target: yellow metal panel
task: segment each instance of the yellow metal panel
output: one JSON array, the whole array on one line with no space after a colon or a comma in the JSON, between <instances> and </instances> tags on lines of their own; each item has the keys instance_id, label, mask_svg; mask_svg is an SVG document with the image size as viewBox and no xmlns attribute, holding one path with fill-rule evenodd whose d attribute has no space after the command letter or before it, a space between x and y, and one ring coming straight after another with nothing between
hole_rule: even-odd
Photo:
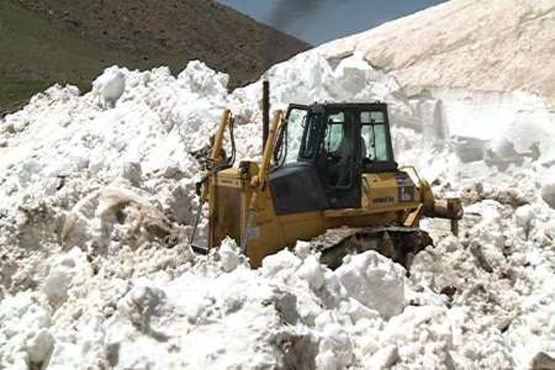
<instances>
[{"instance_id":1,"label":"yellow metal panel","mask_svg":"<svg viewBox=\"0 0 555 370\"><path fill-rule=\"evenodd\" d=\"M229 187L238 188L242 188L242 181L239 179L224 177L218 175L217 178L217 184L218 186Z\"/></svg>"},{"instance_id":2,"label":"yellow metal panel","mask_svg":"<svg viewBox=\"0 0 555 370\"><path fill-rule=\"evenodd\" d=\"M415 209L420 203L420 198L419 193L415 186L413 189L414 197L413 201L401 201L399 198L399 185L396 177L396 173L392 172L386 173L373 173L363 174L363 187L362 208L368 210L374 210L385 211L383 210Z\"/></svg>"},{"instance_id":3,"label":"yellow metal panel","mask_svg":"<svg viewBox=\"0 0 555 370\"><path fill-rule=\"evenodd\" d=\"M359 227L406 224L407 220L412 225L418 223L420 219L419 204L419 193L415 190L415 199L411 202L399 202L399 185L394 173L364 174L362 179L363 185L362 207L358 208L318 211L284 215L276 214L269 185L252 187L249 177L243 180L241 169L230 168L217 173L216 188L229 189L240 193L240 198L227 191L219 193L225 196L229 194L230 199L213 199L217 215L212 215L217 239L221 239L226 232L234 237L239 244L242 239L246 239L247 253L253 266L259 266L264 257L287 246L291 246L298 240L307 240L324 233L326 229L344 226ZM258 169L249 164L249 174ZM240 220L227 220L231 217L237 218L240 214Z\"/></svg>"}]
</instances>

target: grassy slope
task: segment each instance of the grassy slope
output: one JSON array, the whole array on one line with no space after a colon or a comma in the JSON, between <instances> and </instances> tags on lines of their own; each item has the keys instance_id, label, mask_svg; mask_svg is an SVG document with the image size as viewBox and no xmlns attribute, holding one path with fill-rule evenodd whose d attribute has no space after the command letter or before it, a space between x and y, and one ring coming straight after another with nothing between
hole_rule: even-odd
<instances>
[{"instance_id":1,"label":"grassy slope","mask_svg":"<svg viewBox=\"0 0 555 370\"><path fill-rule=\"evenodd\" d=\"M82 39L76 34L57 29L51 26L47 20L30 11L26 10L14 3L3 1L0 5L0 47L1 53L0 76L0 109L12 108L35 92L41 90L55 82L76 84L82 87L88 87L91 76L95 76L103 67L112 64L106 61L120 60L124 62L139 59L136 55L105 49L89 40Z\"/></svg>"},{"instance_id":2,"label":"grassy slope","mask_svg":"<svg viewBox=\"0 0 555 370\"><path fill-rule=\"evenodd\" d=\"M115 64L124 65L130 68L151 68L157 65L169 65L174 72L181 70L189 60L198 58L206 61L211 67L231 73L232 85L240 85L258 77L268 66L308 47L305 43L281 34L273 34L271 30L232 10L208 0L182 0L175 2L164 0L123 0L103 2L98 0L1 0L0 5L0 112L16 108L33 94L57 82L76 84L83 90L89 89L91 80L107 66ZM264 56L269 39L274 46L270 56Z\"/></svg>"}]
</instances>

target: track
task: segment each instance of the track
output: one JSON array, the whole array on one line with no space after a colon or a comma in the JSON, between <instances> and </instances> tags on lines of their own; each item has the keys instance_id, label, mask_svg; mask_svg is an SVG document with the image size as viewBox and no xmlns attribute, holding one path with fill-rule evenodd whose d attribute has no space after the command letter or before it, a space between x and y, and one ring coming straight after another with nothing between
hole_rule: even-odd
<instances>
[{"instance_id":1,"label":"track","mask_svg":"<svg viewBox=\"0 0 555 370\"><path fill-rule=\"evenodd\" d=\"M321 262L334 269L340 266L344 257L349 254L354 254L361 253L368 250L374 250L390 258L404 266L408 271L413 258L419 252L429 245L433 245L433 241L428 233L417 228L411 228L393 226L389 227L363 228L341 228L329 230L324 234L310 241L316 246L318 250L322 251Z\"/></svg>"}]
</instances>

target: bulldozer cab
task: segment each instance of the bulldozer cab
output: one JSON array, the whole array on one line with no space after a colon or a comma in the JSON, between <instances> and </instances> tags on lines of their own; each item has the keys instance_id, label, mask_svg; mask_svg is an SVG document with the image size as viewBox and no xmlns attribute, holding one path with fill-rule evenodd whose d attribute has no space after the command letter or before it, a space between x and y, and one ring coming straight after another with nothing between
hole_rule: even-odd
<instances>
[{"instance_id":1,"label":"bulldozer cab","mask_svg":"<svg viewBox=\"0 0 555 370\"><path fill-rule=\"evenodd\" d=\"M286 114L286 129L280 133L274 153L274 166L270 175L270 185L278 213L292 213L326 209L359 208L361 204L362 173L395 171L397 167L393 155L386 104L377 102L364 104L338 104L290 105Z\"/></svg>"}]
</instances>

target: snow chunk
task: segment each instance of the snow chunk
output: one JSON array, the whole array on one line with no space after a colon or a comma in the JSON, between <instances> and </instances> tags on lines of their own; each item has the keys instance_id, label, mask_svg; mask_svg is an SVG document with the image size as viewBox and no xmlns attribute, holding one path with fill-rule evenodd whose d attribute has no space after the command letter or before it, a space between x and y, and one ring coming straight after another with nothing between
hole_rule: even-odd
<instances>
[{"instance_id":1,"label":"snow chunk","mask_svg":"<svg viewBox=\"0 0 555 370\"><path fill-rule=\"evenodd\" d=\"M54 340L52 336L47 329L40 329L34 336L28 340L26 344L30 359L32 363L38 364L42 364L48 357L52 351L54 346Z\"/></svg>"},{"instance_id":2,"label":"snow chunk","mask_svg":"<svg viewBox=\"0 0 555 370\"><path fill-rule=\"evenodd\" d=\"M112 109L125 90L125 74L119 67L113 66L105 70L103 74L96 78L93 82L92 92L96 95L103 106Z\"/></svg>"},{"instance_id":3,"label":"snow chunk","mask_svg":"<svg viewBox=\"0 0 555 370\"><path fill-rule=\"evenodd\" d=\"M235 242L231 238L226 238L221 244L218 251L218 256L219 254L221 260L222 268L225 272L229 272L234 270L238 266L239 262L239 258L240 252Z\"/></svg>"},{"instance_id":4,"label":"snow chunk","mask_svg":"<svg viewBox=\"0 0 555 370\"><path fill-rule=\"evenodd\" d=\"M190 61L184 71L179 74L177 79L179 84L185 87L194 93L210 97L227 95L227 85L229 80L229 76L223 73L217 72L211 69L204 63L195 59L194 61Z\"/></svg>"},{"instance_id":5,"label":"snow chunk","mask_svg":"<svg viewBox=\"0 0 555 370\"><path fill-rule=\"evenodd\" d=\"M88 263L85 255L79 248L75 247L69 252L54 259L48 275L44 281L41 290L52 302L58 304L64 301L68 298L68 291L71 286L82 284L88 269Z\"/></svg>"},{"instance_id":6,"label":"snow chunk","mask_svg":"<svg viewBox=\"0 0 555 370\"><path fill-rule=\"evenodd\" d=\"M398 350L396 357L395 350L391 348L393 353L376 353L377 357L383 357L387 360L393 360L397 357L417 368L424 368L428 369L441 368L449 361L450 356L449 352L452 347L453 337L446 310L440 307L428 306L408 306L401 314L392 318L386 325L382 339L385 345L394 344Z\"/></svg>"},{"instance_id":7,"label":"snow chunk","mask_svg":"<svg viewBox=\"0 0 555 370\"><path fill-rule=\"evenodd\" d=\"M324 276L325 268L320 264L319 260L319 256L313 255L306 257L298 271L298 275L307 281L313 290L319 290L324 286L325 280Z\"/></svg>"},{"instance_id":8,"label":"snow chunk","mask_svg":"<svg viewBox=\"0 0 555 370\"><path fill-rule=\"evenodd\" d=\"M346 258L343 264L335 272L343 286L345 287L349 295L357 300L363 305L371 309L376 310L384 317L389 318L400 313L404 305L404 289L405 269L385 257L374 251L368 251L364 253Z\"/></svg>"},{"instance_id":9,"label":"snow chunk","mask_svg":"<svg viewBox=\"0 0 555 370\"><path fill-rule=\"evenodd\" d=\"M316 362L324 368L332 368L343 369L349 366L352 362L353 352L352 343L348 334L340 325L332 323L326 326L323 331L323 337L320 343L319 349L321 354L316 358Z\"/></svg>"},{"instance_id":10,"label":"snow chunk","mask_svg":"<svg viewBox=\"0 0 555 370\"><path fill-rule=\"evenodd\" d=\"M311 245L309 242L301 241L297 241L297 242L294 249L295 254L299 257L303 259L304 259L310 255L311 249Z\"/></svg>"},{"instance_id":11,"label":"snow chunk","mask_svg":"<svg viewBox=\"0 0 555 370\"><path fill-rule=\"evenodd\" d=\"M389 345L384 347L379 350L372 356L368 362L370 365L369 370L376 370L389 369L397 362L399 358L398 347L394 345Z\"/></svg>"},{"instance_id":12,"label":"snow chunk","mask_svg":"<svg viewBox=\"0 0 555 370\"><path fill-rule=\"evenodd\" d=\"M34 363L39 364L46 359L52 349L53 341L48 329L51 324L52 316L52 312L49 306L41 303L41 295L24 292L12 297L5 298L0 306L0 344L0 368L16 368L27 369L29 365L29 360Z\"/></svg>"},{"instance_id":13,"label":"snow chunk","mask_svg":"<svg viewBox=\"0 0 555 370\"><path fill-rule=\"evenodd\" d=\"M262 260L262 264L261 271L262 275L266 277L270 277L278 275L282 271L288 271L295 270L302 264L302 260L289 251L285 249L275 254L268 256Z\"/></svg>"}]
</instances>

